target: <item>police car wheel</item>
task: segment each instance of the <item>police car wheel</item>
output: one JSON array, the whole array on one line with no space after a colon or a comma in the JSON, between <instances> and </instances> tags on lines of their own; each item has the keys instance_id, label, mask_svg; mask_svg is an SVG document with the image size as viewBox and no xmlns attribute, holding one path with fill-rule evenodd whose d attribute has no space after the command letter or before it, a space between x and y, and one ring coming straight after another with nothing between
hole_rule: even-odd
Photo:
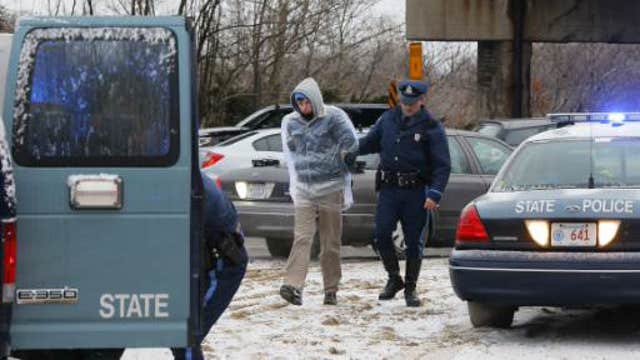
<instances>
[{"instance_id":1,"label":"police car wheel","mask_svg":"<svg viewBox=\"0 0 640 360\"><path fill-rule=\"evenodd\" d=\"M398 221L396 229L392 233L392 240L396 254L397 258L401 260L405 259L405 253L406 245L402 228L400 221ZM435 226L430 226L429 230L429 234L425 240L425 244L428 243L428 239L433 238L435 231ZM375 239L374 239L371 245L376 255L379 256L379 252L376 246Z\"/></svg>"},{"instance_id":2,"label":"police car wheel","mask_svg":"<svg viewBox=\"0 0 640 360\"><path fill-rule=\"evenodd\" d=\"M405 259L405 252L406 246L404 234L400 221L398 221L396 229L392 233L392 240L396 254L399 259Z\"/></svg>"},{"instance_id":3,"label":"police car wheel","mask_svg":"<svg viewBox=\"0 0 640 360\"><path fill-rule=\"evenodd\" d=\"M467 301L469 318L474 327L484 327L507 328L511 326L516 308L512 306L499 305L480 303L471 301Z\"/></svg>"}]
</instances>

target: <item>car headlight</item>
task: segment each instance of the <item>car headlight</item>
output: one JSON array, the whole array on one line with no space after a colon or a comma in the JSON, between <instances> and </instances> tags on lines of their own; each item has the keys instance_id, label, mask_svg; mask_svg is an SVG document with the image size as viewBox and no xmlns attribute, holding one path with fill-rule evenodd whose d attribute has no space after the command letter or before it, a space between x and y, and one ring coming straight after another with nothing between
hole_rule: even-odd
<instances>
[{"instance_id":1,"label":"car headlight","mask_svg":"<svg viewBox=\"0 0 640 360\"><path fill-rule=\"evenodd\" d=\"M598 247L604 247L611 243L614 239L616 235L620 225L620 220L599 220L598 223Z\"/></svg>"},{"instance_id":2,"label":"car headlight","mask_svg":"<svg viewBox=\"0 0 640 360\"><path fill-rule=\"evenodd\" d=\"M235 182L235 186L237 194L240 199L245 199L247 198L248 186L247 182L241 181L237 181L239 182Z\"/></svg>"},{"instance_id":3,"label":"car headlight","mask_svg":"<svg viewBox=\"0 0 640 360\"><path fill-rule=\"evenodd\" d=\"M525 220L525 225L529 233L532 238L539 246L544 247L549 247L549 225L548 221L544 220Z\"/></svg>"}]
</instances>

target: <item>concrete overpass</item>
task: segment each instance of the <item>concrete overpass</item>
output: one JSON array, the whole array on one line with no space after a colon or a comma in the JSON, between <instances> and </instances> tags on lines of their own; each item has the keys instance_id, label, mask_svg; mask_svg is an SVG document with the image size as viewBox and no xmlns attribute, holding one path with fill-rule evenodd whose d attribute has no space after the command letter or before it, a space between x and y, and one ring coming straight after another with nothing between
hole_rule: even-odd
<instances>
[{"instance_id":1,"label":"concrete overpass","mask_svg":"<svg viewBox=\"0 0 640 360\"><path fill-rule=\"evenodd\" d=\"M530 67L533 42L593 42L616 43L640 43L640 32L636 29L640 16L640 1L631 0L422 0L406 0L406 35L409 40L438 41L478 41L478 74L477 78L478 94L477 111L481 118L512 117L529 117L530 87Z\"/></svg>"}]
</instances>

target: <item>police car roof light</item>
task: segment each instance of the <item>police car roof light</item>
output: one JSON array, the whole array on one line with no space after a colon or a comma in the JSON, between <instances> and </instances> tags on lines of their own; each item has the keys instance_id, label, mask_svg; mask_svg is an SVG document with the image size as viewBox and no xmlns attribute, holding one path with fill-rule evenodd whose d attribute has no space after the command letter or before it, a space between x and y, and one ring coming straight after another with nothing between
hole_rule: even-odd
<instances>
[{"instance_id":1,"label":"police car roof light","mask_svg":"<svg viewBox=\"0 0 640 360\"><path fill-rule=\"evenodd\" d=\"M597 122L607 124L609 123L613 126L618 126L623 125L624 122L633 121L640 121L640 112L630 112L626 113L622 112L614 112L610 113L606 112L598 112L594 113L555 113L547 114L547 118L552 121L559 124L571 124L581 122Z\"/></svg>"}]
</instances>

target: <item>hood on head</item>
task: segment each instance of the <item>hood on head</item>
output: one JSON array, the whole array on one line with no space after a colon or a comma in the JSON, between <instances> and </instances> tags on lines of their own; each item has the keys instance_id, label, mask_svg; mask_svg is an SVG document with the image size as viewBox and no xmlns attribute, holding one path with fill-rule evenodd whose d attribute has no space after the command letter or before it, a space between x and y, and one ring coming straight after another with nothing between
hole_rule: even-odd
<instances>
[{"instance_id":1,"label":"hood on head","mask_svg":"<svg viewBox=\"0 0 640 360\"><path fill-rule=\"evenodd\" d=\"M306 78L295 87L290 96L290 100L293 107L297 112L300 112L298 107L294 99L293 94L296 93L301 93L305 95L311 102L314 114L312 119L325 116L325 106L319 86L316 81L312 78Z\"/></svg>"}]
</instances>

